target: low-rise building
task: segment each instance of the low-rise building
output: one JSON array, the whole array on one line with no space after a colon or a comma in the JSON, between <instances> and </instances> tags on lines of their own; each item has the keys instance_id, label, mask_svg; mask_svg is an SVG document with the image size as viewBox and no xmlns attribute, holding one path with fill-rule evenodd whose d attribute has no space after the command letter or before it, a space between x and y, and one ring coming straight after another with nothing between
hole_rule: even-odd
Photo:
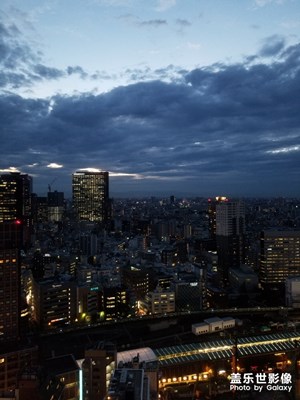
<instances>
[{"instance_id":1,"label":"low-rise building","mask_svg":"<svg viewBox=\"0 0 300 400\"><path fill-rule=\"evenodd\" d=\"M139 302L140 308L142 312L149 314L160 314L171 313L175 312L175 293L172 291L165 291L159 288L154 291L147 294L144 301Z\"/></svg>"},{"instance_id":2,"label":"low-rise building","mask_svg":"<svg viewBox=\"0 0 300 400\"><path fill-rule=\"evenodd\" d=\"M196 335L211 333L222 331L228 329L234 328L236 324L236 320L234 318L230 317L218 318L220 317L214 317L206 319L203 322L195 324L192 325L192 332Z\"/></svg>"}]
</instances>

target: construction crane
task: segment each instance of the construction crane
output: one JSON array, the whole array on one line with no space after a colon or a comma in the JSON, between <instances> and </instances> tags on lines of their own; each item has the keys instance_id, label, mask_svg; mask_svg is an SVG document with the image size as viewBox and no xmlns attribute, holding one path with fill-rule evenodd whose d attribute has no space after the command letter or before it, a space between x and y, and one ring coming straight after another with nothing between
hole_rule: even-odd
<instances>
[{"instance_id":1,"label":"construction crane","mask_svg":"<svg viewBox=\"0 0 300 400\"><path fill-rule=\"evenodd\" d=\"M48 192L51 192L51 187L53 183L58 179L56 178L54 178L48 185Z\"/></svg>"}]
</instances>

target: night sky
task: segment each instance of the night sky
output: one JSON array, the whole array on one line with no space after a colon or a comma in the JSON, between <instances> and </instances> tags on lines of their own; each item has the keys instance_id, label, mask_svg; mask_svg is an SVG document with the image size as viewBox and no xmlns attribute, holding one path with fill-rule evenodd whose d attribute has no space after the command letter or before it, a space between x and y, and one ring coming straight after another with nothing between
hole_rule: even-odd
<instances>
[{"instance_id":1,"label":"night sky","mask_svg":"<svg viewBox=\"0 0 300 400\"><path fill-rule=\"evenodd\" d=\"M0 6L0 132L1 146L0 173L16 170L33 176L34 191L45 196L50 183L53 190L64 191L68 197L71 192L71 174L77 170L91 168L110 172L110 196L174 195L179 196L300 196L300 2L295 0L87 0L2 0Z\"/></svg>"}]
</instances>

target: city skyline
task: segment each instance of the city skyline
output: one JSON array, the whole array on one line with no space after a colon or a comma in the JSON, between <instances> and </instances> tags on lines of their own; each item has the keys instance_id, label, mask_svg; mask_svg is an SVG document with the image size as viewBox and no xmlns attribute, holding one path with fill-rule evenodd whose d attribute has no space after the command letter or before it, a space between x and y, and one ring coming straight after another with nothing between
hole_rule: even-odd
<instances>
[{"instance_id":1,"label":"city skyline","mask_svg":"<svg viewBox=\"0 0 300 400\"><path fill-rule=\"evenodd\" d=\"M254 0L221 2L166 0L143 2L132 0L65 1L36 1L4 0L0 6L1 45L3 57L0 63L2 153L0 174L18 170L33 177L34 192L45 195L49 186L70 196L72 175L75 171L93 168L110 172L110 196L160 195L191 196L212 196L220 194L232 196L299 196L299 153L300 149L299 114L300 46L299 42L300 6L296 1Z\"/></svg>"}]
</instances>

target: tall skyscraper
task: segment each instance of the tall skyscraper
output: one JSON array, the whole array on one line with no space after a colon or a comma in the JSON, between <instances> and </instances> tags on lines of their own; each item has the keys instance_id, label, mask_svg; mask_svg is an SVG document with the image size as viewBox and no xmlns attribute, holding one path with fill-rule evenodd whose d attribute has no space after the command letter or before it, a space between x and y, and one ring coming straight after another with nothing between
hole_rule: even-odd
<instances>
[{"instance_id":1,"label":"tall skyscraper","mask_svg":"<svg viewBox=\"0 0 300 400\"><path fill-rule=\"evenodd\" d=\"M19 252L22 226L17 222L0 222L0 342L14 341L19 338L20 301L20 265Z\"/></svg>"},{"instance_id":2,"label":"tall skyscraper","mask_svg":"<svg viewBox=\"0 0 300 400\"><path fill-rule=\"evenodd\" d=\"M109 200L109 176L108 172L83 172L79 171L73 174L72 188L73 194L73 205L79 219L83 221L98 222L105 224L108 222L110 213Z\"/></svg>"},{"instance_id":3,"label":"tall skyscraper","mask_svg":"<svg viewBox=\"0 0 300 400\"><path fill-rule=\"evenodd\" d=\"M227 197L223 196L216 196L218 197L208 199L208 208L209 228L209 235L211 239L216 240L216 208L218 204L225 202L225 203L229 201Z\"/></svg>"},{"instance_id":4,"label":"tall skyscraper","mask_svg":"<svg viewBox=\"0 0 300 400\"><path fill-rule=\"evenodd\" d=\"M227 197L223 196L217 196L214 198L209 198L208 201L208 221L209 239L207 242L208 247L209 245L209 250L213 251L217 251L217 247L216 230L217 226L216 219L216 209L217 205L222 203L226 203L230 200Z\"/></svg>"},{"instance_id":5,"label":"tall skyscraper","mask_svg":"<svg viewBox=\"0 0 300 400\"><path fill-rule=\"evenodd\" d=\"M0 175L0 357L1 361L0 366L0 391L8 391L15 388L18 374L23 368L37 358L37 348L24 348L24 345L20 346L20 316L21 312L20 277L20 250L25 246L30 244L31 223L31 179L28 175L17 173Z\"/></svg>"},{"instance_id":6,"label":"tall skyscraper","mask_svg":"<svg viewBox=\"0 0 300 400\"><path fill-rule=\"evenodd\" d=\"M286 278L298 276L300 275L300 231L290 231L268 230L261 233L260 248L260 281L263 286L279 287L284 285Z\"/></svg>"},{"instance_id":7,"label":"tall skyscraper","mask_svg":"<svg viewBox=\"0 0 300 400\"><path fill-rule=\"evenodd\" d=\"M0 175L0 223L9 221L11 222L18 221L22 226L22 244L24 245L29 244L32 225L31 200L32 190L32 179L28 174L14 173Z\"/></svg>"},{"instance_id":8,"label":"tall skyscraper","mask_svg":"<svg viewBox=\"0 0 300 400\"><path fill-rule=\"evenodd\" d=\"M218 258L218 270L220 277L225 284L228 282L228 272L229 268L237 268L244 263L245 255L245 207L243 202L239 201L229 201L227 202L222 202L216 205L216 234Z\"/></svg>"},{"instance_id":9,"label":"tall skyscraper","mask_svg":"<svg viewBox=\"0 0 300 400\"><path fill-rule=\"evenodd\" d=\"M17 173L0 175L0 341L6 341L17 340L19 336L20 298L20 250L30 243L31 221L31 195L32 181L31 177L25 174Z\"/></svg>"}]
</instances>

